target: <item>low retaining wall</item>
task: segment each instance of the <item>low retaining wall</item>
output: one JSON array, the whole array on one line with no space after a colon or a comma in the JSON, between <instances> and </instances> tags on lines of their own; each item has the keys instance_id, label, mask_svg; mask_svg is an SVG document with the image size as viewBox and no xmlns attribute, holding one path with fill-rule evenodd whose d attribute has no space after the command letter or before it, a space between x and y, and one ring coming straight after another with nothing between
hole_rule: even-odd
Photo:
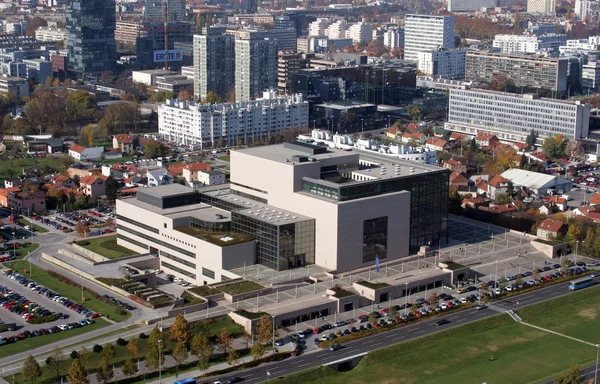
<instances>
[{"instance_id":1,"label":"low retaining wall","mask_svg":"<svg viewBox=\"0 0 600 384\"><path fill-rule=\"evenodd\" d=\"M99 265L113 263L121 261L126 260L132 259L144 256L148 256L150 254L134 254L136 255L126 256L121 257L114 259L108 259L105 261L98 262L95 264Z\"/></svg>"},{"instance_id":2,"label":"low retaining wall","mask_svg":"<svg viewBox=\"0 0 600 384\"><path fill-rule=\"evenodd\" d=\"M48 254L42 252L42 257L41 255L42 260L50 262L66 270L82 276L89 280L95 280L95 276L94 276L89 273L71 265L55 257Z\"/></svg>"},{"instance_id":3,"label":"low retaining wall","mask_svg":"<svg viewBox=\"0 0 600 384\"><path fill-rule=\"evenodd\" d=\"M185 307L177 308L173 309L168 312L168 316L170 317L174 317L180 314L186 315L186 314L206 309L208 305L208 301L199 304L191 305Z\"/></svg>"},{"instance_id":4,"label":"low retaining wall","mask_svg":"<svg viewBox=\"0 0 600 384\"><path fill-rule=\"evenodd\" d=\"M240 294L233 295L226 293L224 293L224 299L230 303L233 303L237 301L242 300L249 298L256 297L257 295L261 295L268 294L273 292L273 288L266 288L258 290L257 290Z\"/></svg>"},{"instance_id":5,"label":"low retaining wall","mask_svg":"<svg viewBox=\"0 0 600 384\"><path fill-rule=\"evenodd\" d=\"M68 249L60 248L58 251L58 253L64 256L72 259L92 266L96 264L94 261L86 257L80 255L69 250Z\"/></svg>"},{"instance_id":6,"label":"low retaining wall","mask_svg":"<svg viewBox=\"0 0 600 384\"><path fill-rule=\"evenodd\" d=\"M76 244L77 243L72 243L71 246L79 253L80 253L84 255L95 262L104 262L112 260L110 259L109 259L95 252L89 250L83 247ZM83 239L79 241L85 241L85 239Z\"/></svg>"},{"instance_id":7,"label":"low retaining wall","mask_svg":"<svg viewBox=\"0 0 600 384\"><path fill-rule=\"evenodd\" d=\"M559 258L567 255L567 251L568 245L567 243L562 243L553 245L544 243L540 241L532 241L531 244L534 248L540 251L550 258Z\"/></svg>"},{"instance_id":8,"label":"low retaining wall","mask_svg":"<svg viewBox=\"0 0 600 384\"><path fill-rule=\"evenodd\" d=\"M230 312L228 315L233 321L243 327L246 333L251 335L256 333L256 329L257 325L260 320L260 318L254 319L249 319L234 312Z\"/></svg>"}]
</instances>

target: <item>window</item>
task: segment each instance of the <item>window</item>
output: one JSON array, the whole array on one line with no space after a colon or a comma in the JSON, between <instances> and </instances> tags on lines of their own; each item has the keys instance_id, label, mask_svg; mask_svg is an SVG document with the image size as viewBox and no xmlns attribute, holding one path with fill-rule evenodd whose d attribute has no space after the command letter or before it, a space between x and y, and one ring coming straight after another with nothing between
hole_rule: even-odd
<instances>
[{"instance_id":1,"label":"window","mask_svg":"<svg viewBox=\"0 0 600 384\"><path fill-rule=\"evenodd\" d=\"M215 277L215 272L209 269L202 267L202 275L212 279L216 278Z\"/></svg>"},{"instance_id":2,"label":"window","mask_svg":"<svg viewBox=\"0 0 600 384\"><path fill-rule=\"evenodd\" d=\"M388 220L388 216L364 220L363 225L363 263L373 261L378 257L381 259L387 257Z\"/></svg>"}]
</instances>

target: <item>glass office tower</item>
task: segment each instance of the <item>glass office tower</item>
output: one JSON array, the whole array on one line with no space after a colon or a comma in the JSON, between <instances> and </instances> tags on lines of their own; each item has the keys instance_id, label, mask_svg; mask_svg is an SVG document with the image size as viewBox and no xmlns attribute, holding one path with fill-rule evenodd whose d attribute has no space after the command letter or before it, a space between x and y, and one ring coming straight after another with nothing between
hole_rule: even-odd
<instances>
[{"instance_id":1,"label":"glass office tower","mask_svg":"<svg viewBox=\"0 0 600 384\"><path fill-rule=\"evenodd\" d=\"M115 0L68 0L66 7L66 27L68 34L67 50L68 54L68 62L67 69L78 74L78 78L88 75L97 75L103 71L112 70L116 63L116 52L115 29L116 23Z\"/></svg>"}]
</instances>

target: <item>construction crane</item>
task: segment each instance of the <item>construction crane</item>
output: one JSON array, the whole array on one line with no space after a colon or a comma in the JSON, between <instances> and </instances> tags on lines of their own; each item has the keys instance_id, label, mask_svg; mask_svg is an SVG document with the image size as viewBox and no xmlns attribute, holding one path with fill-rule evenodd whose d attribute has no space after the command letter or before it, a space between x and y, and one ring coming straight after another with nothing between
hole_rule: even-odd
<instances>
[{"instance_id":1,"label":"construction crane","mask_svg":"<svg viewBox=\"0 0 600 384\"><path fill-rule=\"evenodd\" d=\"M168 0L163 0L164 18L164 45L165 57L165 61L164 70L168 70L169 66L168 65Z\"/></svg>"}]
</instances>

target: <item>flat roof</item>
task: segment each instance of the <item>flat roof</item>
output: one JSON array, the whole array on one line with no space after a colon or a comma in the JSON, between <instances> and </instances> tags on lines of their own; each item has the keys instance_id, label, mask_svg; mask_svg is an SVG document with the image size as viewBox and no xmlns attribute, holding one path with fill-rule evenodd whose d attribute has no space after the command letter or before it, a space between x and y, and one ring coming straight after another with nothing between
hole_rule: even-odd
<instances>
[{"instance_id":1,"label":"flat roof","mask_svg":"<svg viewBox=\"0 0 600 384\"><path fill-rule=\"evenodd\" d=\"M145 188L142 190L138 191L138 193L141 193L156 197L160 197L160 198L168 196L180 195L185 194L195 193L195 191L188 187L174 183L176 184L163 185L149 188Z\"/></svg>"},{"instance_id":2,"label":"flat roof","mask_svg":"<svg viewBox=\"0 0 600 384\"><path fill-rule=\"evenodd\" d=\"M287 163L291 166L305 163L292 162L292 156L299 155L317 159L342 158L348 156L355 156L357 153L327 149L326 153L310 155L297 149L285 147L283 144L261 146L235 151L265 159L280 162Z\"/></svg>"},{"instance_id":3,"label":"flat roof","mask_svg":"<svg viewBox=\"0 0 600 384\"><path fill-rule=\"evenodd\" d=\"M204 194L218 199L242 206L246 206L246 209L240 209L236 212L252 218L256 220L276 225L290 224L314 219L294 212L282 209L263 203L231 193L230 188L224 188L207 191L202 190Z\"/></svg>"},{"instance_id":4,"label":"flat roof","mask_svg":"<svg viewBox=\"0 0 600 384\"><path fill-rule=\"evenodd\" d=\"M139 201L135 196L130 198L123 198L119 200L123 203L128 204L141 208L154 213L160 214L171 219L190 217L205 221L214 222L227 222L231 221L231 213L225 210L221 209L202 203L193 204L170 208L162 209L153 205ZM221 215L223 217L217 220L217 215ZM142 192L138 189L137 194Z\"/></svg>"}]
</instances>

